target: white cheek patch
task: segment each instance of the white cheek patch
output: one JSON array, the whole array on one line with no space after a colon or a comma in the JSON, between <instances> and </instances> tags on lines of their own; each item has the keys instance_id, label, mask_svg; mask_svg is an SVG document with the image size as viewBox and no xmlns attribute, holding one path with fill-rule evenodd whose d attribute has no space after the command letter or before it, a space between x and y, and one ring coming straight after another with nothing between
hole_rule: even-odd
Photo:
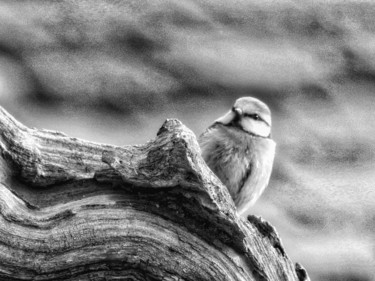
<instances>
[{"instance_id":1,"label":"white cheek patch","mask_svg":"<svg viewBox=\"0 0 375 281\"><path fill-rule=\"evenodd\" d=\"M241 121L241 125L244 130L252 134L254 134L263 137L267 137L269 136L271 132L271 128L264 122L259 120L255 120L250 118L243 118Z\"/></svg>"}]
</instances>

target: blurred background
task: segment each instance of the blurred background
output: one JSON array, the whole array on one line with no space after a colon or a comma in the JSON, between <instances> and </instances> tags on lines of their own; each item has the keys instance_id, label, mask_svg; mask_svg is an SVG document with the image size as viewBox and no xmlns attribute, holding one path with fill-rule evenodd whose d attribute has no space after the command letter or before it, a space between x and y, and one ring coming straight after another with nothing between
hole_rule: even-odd
<instances>
[{"instance_id":1,"label":"blurred background","mask_svg":"<svg viewBox=\"0 0 375 281\"><path fill-rule=\"evenodd\" d=\"M276 226L290 259L303 263L313 280L324 281L342 280L375 281L375 2L368 0L329 1L213 0L110 0L10 1L0 0L0 104L26 126L62 131L69 135L93 141L119 145L143 143L152 138L166 118L177 117L198 135L215 119L228 110L236 98L243 96L255 96L269 104L273 113L273 137L278 144L273 174L269 187L250 212L263 217Z\"/></svg>"}]
</instances>

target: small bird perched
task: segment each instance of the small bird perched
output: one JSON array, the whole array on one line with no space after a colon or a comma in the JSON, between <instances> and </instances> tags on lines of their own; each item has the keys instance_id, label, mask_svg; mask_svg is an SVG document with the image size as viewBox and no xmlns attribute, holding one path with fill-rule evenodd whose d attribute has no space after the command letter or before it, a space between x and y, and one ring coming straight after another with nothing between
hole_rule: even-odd
<instances>
[{"instance_id":1,"label":"small bird perched","mask_svg":"<svg viewBox=\"0 0 375 281\"><path fill-rule=\"evenodd\" d=\"M258 99L251 97L243 97L236 100L231 110L226 114L215 121L199 138L199 142L204 160L210 168L227 187L235 203L240 214L244 213L260 196L268 184L272 169L276 144L271 138L271 112L267 105Z\"/></svg>"}]
</instances>

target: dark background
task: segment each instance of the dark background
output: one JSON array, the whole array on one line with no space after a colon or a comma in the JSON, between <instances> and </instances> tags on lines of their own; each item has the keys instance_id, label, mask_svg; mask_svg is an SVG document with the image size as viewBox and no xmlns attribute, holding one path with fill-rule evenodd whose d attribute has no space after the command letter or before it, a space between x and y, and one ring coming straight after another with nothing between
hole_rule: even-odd
<instances>
[{"instance_id":1,"label":"dark background","mask_svg":"<svg viewBox=\"0 0 375 281\"><path fill-rule=\"evenodd\" d=\"M276 226L291 259L303 263L313 280L323 281L342 280L366 281L375 280L375 94L375 3L371 1L329 1L201 0L156 0L4 1L0 3L0 104L26 126L63 131L69 135L94 141L120 145L142 143L152 138L166 118L177 117L198 135L215 119L227 111L235 99L242 96L256 96L269 104L273 112L273 136L278 144L272 180L266 192L250 212L262 216Z\"/></svg>"}]
</instances>

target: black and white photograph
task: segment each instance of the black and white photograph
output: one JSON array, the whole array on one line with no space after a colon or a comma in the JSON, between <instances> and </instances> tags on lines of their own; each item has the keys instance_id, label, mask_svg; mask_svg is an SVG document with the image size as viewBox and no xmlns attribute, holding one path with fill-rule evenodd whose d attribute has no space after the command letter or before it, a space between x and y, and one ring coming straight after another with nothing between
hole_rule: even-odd
<instances>
[{"instance_id":1,"label":"black and white photograph","mask_svg":"<svg viewBox=\"0 0 375 281\"><path fill-rule=\"evenodd\" d=\"M0 0L0 281L105 280L148 281L375 281L375 0Z\"/></svg>"}]
</instances>

